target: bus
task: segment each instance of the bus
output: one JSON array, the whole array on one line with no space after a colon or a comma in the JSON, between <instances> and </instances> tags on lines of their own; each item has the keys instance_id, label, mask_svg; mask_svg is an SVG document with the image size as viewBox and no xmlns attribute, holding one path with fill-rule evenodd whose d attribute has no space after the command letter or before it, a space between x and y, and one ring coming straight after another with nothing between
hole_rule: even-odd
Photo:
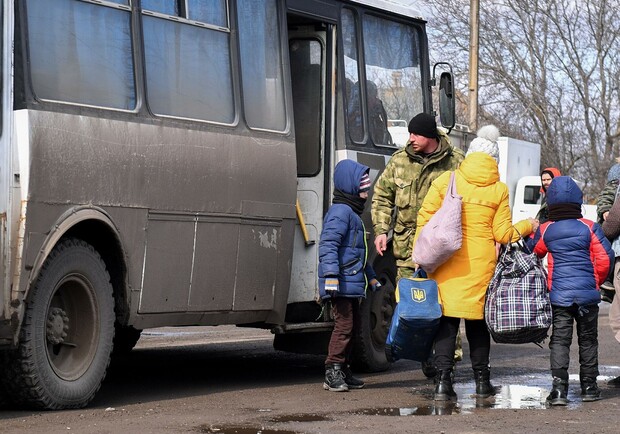
<instances>
[{"instance_id":1,"label":"bus","mask_svg":"<svg viewBox=\"0 0 620 434\"><path fill-rule=\"evenodd\" d=\"M1 6L0 233L0 398L15 405L43 409L83 408L98 391L112 357L134 347L142 330L164 326L214 326L226 324L267 329L273 331L276 350L324 353L332 324L329 312L317 301L317 251L323 216L331 202L333 166L342 158L351 158L371 167L373 181L397 147L388 130L387 119L409 119L419 112L434 113L432 91L437 88L441 123L448 128L454 123L453 83L449 64L430 66L424 20L410 8L385 0L6 0ZM363 331L356 338L356 364L372 372L388 368L383 346L394 303L394 264L389 258L370 255L384 288L362 301Z\"/></svg>"}]
</instances>

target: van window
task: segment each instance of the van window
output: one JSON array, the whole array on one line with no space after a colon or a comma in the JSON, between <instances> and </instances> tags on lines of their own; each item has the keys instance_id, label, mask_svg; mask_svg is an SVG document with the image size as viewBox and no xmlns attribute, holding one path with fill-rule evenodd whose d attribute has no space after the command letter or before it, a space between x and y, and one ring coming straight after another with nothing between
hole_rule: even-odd
<instances>
[{"instance_id":1,"label":"van window","mask_svg":"<svg viewBox=\"0 0 620 434\"><path fill-rule=\"evenodd\" d=\"M542 201L542 196L540 190L540 186L534 185L525 186L524 197L524 204L540 204Z\"/></svg>"}]
</instances>

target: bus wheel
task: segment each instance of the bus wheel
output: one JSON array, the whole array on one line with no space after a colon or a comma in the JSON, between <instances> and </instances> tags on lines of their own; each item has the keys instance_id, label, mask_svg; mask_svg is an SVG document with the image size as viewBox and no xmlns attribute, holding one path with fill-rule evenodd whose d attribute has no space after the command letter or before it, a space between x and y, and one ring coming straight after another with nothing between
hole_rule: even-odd
<instances>
[{"instance_id":1,"label":"bus wheel","mask_svg":"<svg viewBox=\"0 0 620 434\"><path fill-rule=\"evenodd\" d=\"M114 308L113 291L105 264L100 256L91 245L76 239L66 239L56 246L46 261L27 299L27 306L20 334L20 341L17 349L8 353L5 367L5 384L10 390L12 400L21 405L43 409L63 409L84 407L90 402L100 387L110 361L114 334Z\"/></svg>"},{"instance_id":2,"label":"bus wheel","mask_svg":"<svg viewBox=\"0 0 620 434\"><path fill-rule=\"evenodd\" d=\"M385 274L377 276L383 286L378 292L368 292L360 307L361 329L355 338L354 357L354 364L356 368L368 372L375 372L387 370L390 364L386 357L385 350L385 344L395 304L393 281Z\"/></svg>"}]
</instances>

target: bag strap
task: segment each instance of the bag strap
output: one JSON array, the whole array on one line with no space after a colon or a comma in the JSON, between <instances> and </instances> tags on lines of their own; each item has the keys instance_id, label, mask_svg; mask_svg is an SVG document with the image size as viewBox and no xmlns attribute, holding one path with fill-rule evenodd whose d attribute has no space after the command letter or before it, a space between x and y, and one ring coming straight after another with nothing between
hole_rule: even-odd
<instances>
[{"instance_id":1,"label":"bag strap","mask_svg":"<svg viewBox=\"0 0 620 434\"><path fill-rule=\"evenodd\" d=\"M452 170L450 180L448 186L447 192L446 194L451 196L455 196L457 194L456 189L456 187L455 172L453 171Z\"/></svg>"},{"instance_id":2,"label":"bag strap","mask_svg":"<svg viewBox=\"0 0 620 434\"><path fill-rule=\"evenodd\" d=\"M428 278L427 274L420 266L414 273L412 277L413 278Z\"/></svg>"},{"instance_id":3,"label":"bag strap","mask_svg":"<svg viewBox=\"0 0 620 434\"><path fill-rule=\"evenodd\" d=\"M506 255L507 251L519 248L528 254L530 254L534 252L528 247L526 242L524 240L522 235L517 228L513 226L513 228L517 233L519 235L519 239L515 242L510 243L507 243L501 256Z\"/></svg>"}]
</instances>

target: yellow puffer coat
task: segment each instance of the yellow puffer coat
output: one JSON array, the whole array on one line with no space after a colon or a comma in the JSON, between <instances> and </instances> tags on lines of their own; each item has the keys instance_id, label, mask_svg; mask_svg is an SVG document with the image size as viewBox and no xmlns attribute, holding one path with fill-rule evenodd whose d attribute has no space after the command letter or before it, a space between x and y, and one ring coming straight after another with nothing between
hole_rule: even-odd
<instances>
[{"instance_id":1,"label":"yellow puffer coat","mask_svg":"<svg viewBox=\"0 0 620 434\"><path fill-rule=\"evenodd\" d=\"M532 233L532 226L528 219L512 225L507 184L500 182L497 163L493 158L483 152L474 152L467 156L456 171L456 181L457 193L463 197L462 214L463 239L461 249L457 252L429 276L437 282L445 316L469 319L484 319L484 303L487 287L493 275L496 264L496 255L495 242L503 244L520 239L519 232L523 237ZM418 214L416 240L422 228L440 207L447 190L451 172L445 172L433 182Z\"/></svg>"}]
</instances>

